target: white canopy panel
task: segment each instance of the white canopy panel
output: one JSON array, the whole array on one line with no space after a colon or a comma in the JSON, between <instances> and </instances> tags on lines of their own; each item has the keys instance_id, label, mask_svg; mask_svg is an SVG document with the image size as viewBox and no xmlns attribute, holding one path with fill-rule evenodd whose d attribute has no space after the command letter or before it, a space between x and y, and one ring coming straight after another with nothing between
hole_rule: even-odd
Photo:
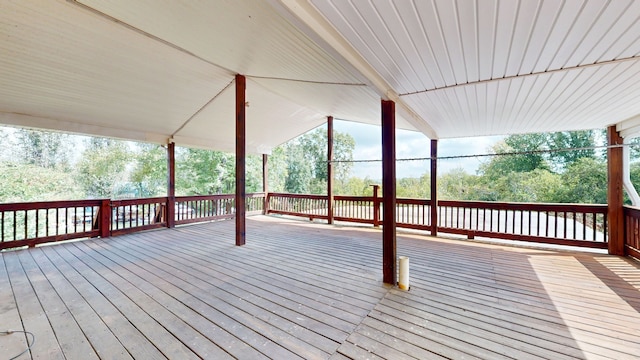
<instances>
[{"instance_id":1,"label":"white canopy panel","mask_svg":"<svg viewBox=\"0 0 640 360\"><path fill-rule=\"evenodd\" d=\"M640 1L573 0L561 1L526 0L422 0L404 1L382 0L367 1L311 0L316 9L417 114L433 128L439 138L603 128L640 113ZM293 2L303 7L306 1L287 1L292 12L296 12Z\"/></svg>"},{"instance_id":2,"label":"white canopy panel","mask_svg":"<svg viewBox=\"0 0 640 360\"><path fill-rule=\"evenodd\" d=\"M239 73L247 76L247 150L267 154L271 148L324 123L327 116L372 124L380 124L380 97L397 101L397 127L421 131L431 138L444 138L600 128L617 123L628 132L637 128L634 118L640 113L640 2L631 0L544 1L540 0L395 0L350 1L336 0L136 0L18 1L0 0L0 123L162 143L173 140L179 145L233 151L235 139L234 76Z\"/></svg>"},{"instance_id":3,"label":"white canopy panel","mask_svg":"<svg viewBox=\"0 0 640 360\"><path fill-rule=\"evenodd\" d=\"M235 121L234 76L239 73L248 77L247 102L247 150L256 153L268 153L270 149L325 122L327 116L377 124L380 120L379 98L358 72L344 66L279 15L268 3L253 0L213 1L194 2L190 1L57 1L0 1L0 123L162 143L172 140L181 145L233 151L235 140ZM401 128L413 129L401 117L397 122Z\"/></svg>"}]
</instances>

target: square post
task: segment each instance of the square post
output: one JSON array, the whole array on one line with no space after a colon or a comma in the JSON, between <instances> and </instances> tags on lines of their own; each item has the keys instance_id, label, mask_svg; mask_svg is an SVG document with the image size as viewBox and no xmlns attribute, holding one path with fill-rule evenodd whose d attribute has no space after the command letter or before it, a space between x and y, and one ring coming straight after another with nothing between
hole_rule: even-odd
<instances>
[{"instance_id":1,"label":"square post","mask_svg":"<svg viewBox=\"0 0 640 360\"><path fill-rule=\"evenodd\" d=\"M430 185L431 187L430 191L431 205L431 215L430 219L431 225L431 236L437 236L438 219L437 194L437 147L438 141L435 139L431 139L431 151L430 155L431 159L430 161L431 165Z\"/></svg>"},{"instance_id":2,"label":"square post","mask_svg":"<svg viewBox=\"0 0 640 360\"><path fill-rule=\"evenodd\" d=\"M246 191L245 187L246 163L246 101L245 97L246 89L246 78L242 75L237 74L235 78L236 92L236 167L235 206L235 212L236 230L235 243L238 247L244 245L246 240L246 208L245 203Z\"/></svg>"},{"instance_id":3,"label":"square post","mask_svg":"<svg viewBox=\"0 0 640 360\"><path fill-rule=\"evenodd\" d=\"M396 264L396 179L395 136L395 104L393 101L381 100L382 126L382 159L383 177L382 181L383 203L383 283L395 285L397 281Z\"/></svg>"},{"instance_id":4,"label":"square post","mask_svg":"<svg viewBox=\"0 0 640 360\"><path fill-rule=\"evenodd\" d=\"M333 225L333 199L334 201L333 192L333 127L333 117L328 115L327 120L327 207L328 223Z\"/></svg>"},{"instance_id":5,"label":"square post","mask_svg":"<svg viewBox=\"0 0 640 360\"><path fill-rule=\"evenodd\" d=\"M111 203L110 199L102 199L100 207L98 211L98 219L96 222L98 225L100 232L100 237L105 238L110 236L111 232L111 225L112 221L111 216L112 212Z\"/></svg>"},{"instance_id":6,"label":"square post","mask_svg":"<svg viewBox=\"0 0 640 360\"><path fill-rule=\"evenodd\" d=\"M616 129L615 125L607 128L607 139L609 147L607 150L607 159L608 181L607 193L608 213L608 250L609 254L623 256L625 255L624 222L623 197L623 151L622 147L617 147L613 148L610 146L622 145L623 141Z\"/></svg>"},{"instance_id":7,"label":"square post","mask_svg":"<svg viewBox=\"0 0 640 360\"><path fill-rule=\"evenodd\" d=\"M268 178L268 154L262 154L262 181L263 179L262 187L264 195L263 204L263 215L268 214L269 203L268 194L269 190L268 183L269 185Z\"/></svg>"},{"instance_id":8,"label":"square post","mask_svg":"<svg viewBox=\"0 0 640 360\"><path fill-rule=\"evenodd\" d=\"M167 145L167 165L168 175L167 192L166 215L166 227L171 228L175 227L175 160L175 145L171 140Z\"/></svg>"},{"instance_id":9,"label":"square post","mask_svg":"<svg viewBox=\"0 0 640 360\"><path fill-rule=\"evenodd\" d=\"M373 184L375 185L371 185L373 188L373 225L375 228L379 228L380 224L380 211L379 190L379 185Z\"/></svg>"}]
</instances>

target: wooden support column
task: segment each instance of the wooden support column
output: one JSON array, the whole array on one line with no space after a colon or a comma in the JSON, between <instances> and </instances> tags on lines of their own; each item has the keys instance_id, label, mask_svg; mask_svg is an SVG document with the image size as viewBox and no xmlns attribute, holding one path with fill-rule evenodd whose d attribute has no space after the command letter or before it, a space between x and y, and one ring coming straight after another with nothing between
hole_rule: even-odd
<instances>
[{"instance_id":1,"label":"wooden support column","mask_svg":"<svg viewBox=\"0 0 640 360\"><path fill-rule=\"evenodd\" d=\"M245 203L246 191L245 187L246 165L246 101L245 97L246 87L246 78L242 75L236 75L235 81L236 89L236 169L235 204L236 236L235 245L240 246L244 245L246 240L246 208Z\"/></svg>"},{"instance_id":2,"label":"wooden support column","mask_svg":"<svg viewBox=\"0 0 640 360\"><path fill-rule=\"evenodd\" d=\"M327 120L327 207L328 223L333 225L333 199L334 201L333 192L333 127L333 117L328 115Z\"/></svg>"},{"instance_id":3,"label":"wooden support column","mask_svg":"<svg viewBox=\"0 0 640 360\"><path fill-rule=\"evenodd\" d=\"M167 192L166 217L166 226L169 228L175 228L175 145L173 142L169 142L167 146L167 170L168 174Z\"/></svg>"},{"instance_id":4,"label":"wooden support column","mask_svg":"<svg viewBox=\"0 0 640 360\"><path fill-rule=\"evenodd\" d=\"M622 147L610 148L607 151L608 185L607 191L608 213L608 254L624 256L625 254L623 196L623 151ZM623 145L623 140L617 131L615 126L610 126L607 131L608 146Z\"/></svg>"},{"instance_id":5,"label":"wooden support column","mask_svg":"<svg viewBox=\"0 0 640 360\"><path fill-rule=\"evenodd\" d=\"M262 186L264 195L263 210L263 215L269 214L268 213L269 202L268 195L269 190L268 173L268 155L263 153L262 158L262 173L263 181Z\"/></svg>"},{"instance_id":6,"label":"wooden support column","mask_svg":"<svg viewBox=\"0 0 640 360\"><path fill-rule=\"evenodd\" d=\"M396 262L396 168L395 145L395 104L393 101L381 100L382 126L382 168L383 172L382 176L383 210L383 283L395 285L397 281Z\"/></svg>"},{"instance_id":7,"label":"wooden support column","mask_svg":"<svg viewBox=\"0 0 640 360\"><path fill-rule=\"evenodd\" d=\"M431 236L437 236L438 217L437 196L437 149L438 141L435 139L431 139L431 151L430 155L431 159L430 161L431 169L430 182L431 190L430 188L431 208Z\"/></svg>"}]
</instances>

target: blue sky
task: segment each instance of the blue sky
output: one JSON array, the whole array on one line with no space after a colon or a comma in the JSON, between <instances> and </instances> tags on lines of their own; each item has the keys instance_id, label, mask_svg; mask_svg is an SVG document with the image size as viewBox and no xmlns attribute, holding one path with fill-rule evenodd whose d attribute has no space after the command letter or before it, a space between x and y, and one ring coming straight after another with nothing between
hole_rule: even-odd
<instances>
[{"instance_id":1,"label":"blue sky","mask_svg":"<svg viewBox=\"0 0 640 360\"><path fill-rule=\"evenodd\" d=\"M334 130L352 135L356 142L354 154L354 160L381 159L381 131L380 126L371 125L339 120L335 120L334 125ZM438 143L438 157L446 156L482 154L488 153L492 145L504 138L503 136L465 138L453 139L441 139ZM430 140L423 133L401 130L396 130L396 159L407 158L417 158L430 157ZM473 175L483 159L479 158L465 158L461 159L441 160L438 164L438 170L440 174L445 173L456 168L462 168ZM406 177L418 177L429 171L430 165L428 161L397 162L396 174L397 178ZM368 176L372 179L381 179L381 162L372 162L370 163L355 163L352 172L353 176L363 177Z\"/></svg>"}]
</instances>

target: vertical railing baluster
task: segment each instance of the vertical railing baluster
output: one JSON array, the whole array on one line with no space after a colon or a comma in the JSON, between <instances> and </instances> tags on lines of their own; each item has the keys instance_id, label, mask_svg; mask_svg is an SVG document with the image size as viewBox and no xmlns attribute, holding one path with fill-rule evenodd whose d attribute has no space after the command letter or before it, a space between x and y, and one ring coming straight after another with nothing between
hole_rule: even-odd
<instances>
[{"instance_id":1,"label":"vertical railing baluster","mask_svg":"<svg viewBox=\"0 0 640 360\"><path fill-rule=\"evenodd\" d=\"M597 239L596 235L597 233L597 220L598 214L594 212L593 215L593 239L591 240L596 241Z\"/></svg>"},{"instance_id":2,"label":"vertical railing baluster","mask_svg":"<svg viewBox=\"0 0 640 360\"><path fill-rule=\"evenodd\" d=\"M17 240L17 211L14 210L13 213L13 240Z\"/></svg>"}]
</instances>

